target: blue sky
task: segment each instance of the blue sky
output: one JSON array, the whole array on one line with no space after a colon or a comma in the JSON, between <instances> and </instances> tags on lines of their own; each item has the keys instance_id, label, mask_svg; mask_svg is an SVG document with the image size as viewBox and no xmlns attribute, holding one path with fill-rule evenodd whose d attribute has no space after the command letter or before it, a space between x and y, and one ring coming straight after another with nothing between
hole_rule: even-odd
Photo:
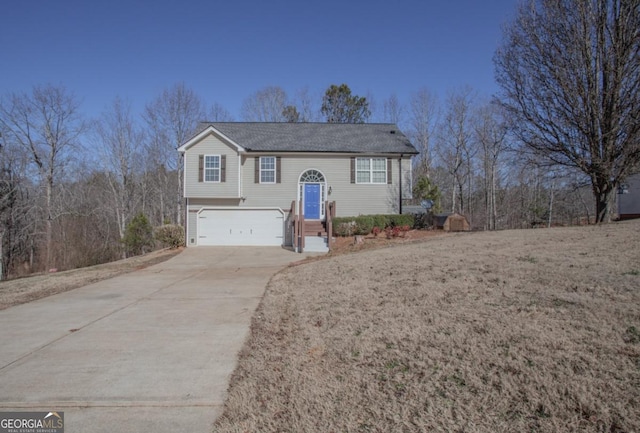
<instances>
[{"instance_id":1,"label":"blue sky","mask_svg":"<svg viewBox=\"0 0 640 433\"><path fill-rule=\"evenodd\" d=\"M252 93L269 85L282 86L290 96L305 86L318 100L330 84L347 83L357 95L372 95L379 104L394 92L404 104L413 92L425 87L444 98L448 91L468 85L486 98L495 92L492 57L502 37L502 27L515 13L518 0L486 0L430 1L426 0L310 1L273 0L269 1L157 1L18 0L4 2L0 18L0 93L29 91L34 84L63 84L83 101L82 110L87 116L96 116L118 95L130 100L138 113L164 89L182 81L209 105L217 101L239 120L242 101Z\"/></svg>"}]
</instances>

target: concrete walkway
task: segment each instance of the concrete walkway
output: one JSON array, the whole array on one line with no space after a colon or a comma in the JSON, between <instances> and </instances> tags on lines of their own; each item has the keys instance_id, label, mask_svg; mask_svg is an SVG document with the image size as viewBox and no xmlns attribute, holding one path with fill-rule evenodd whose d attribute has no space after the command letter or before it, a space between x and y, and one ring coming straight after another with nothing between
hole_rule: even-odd
<instances>
[{"instance_id":1,"label":"concrete walkway","mask_svg":"<svg viewBox=\"0 0 640 433\"><path fill-rule=\"evenodd\" d=\"M230 376L236 366L237 355L249 333L250 321L271 276L290 262L301 260L304 256L278 248L225 247L189 248L170 260L155 266L26 304L0 311L0 411L64 411L66 433L97 432L210 432L214 420L221 412Z\"/></svg>"}]
</instances>

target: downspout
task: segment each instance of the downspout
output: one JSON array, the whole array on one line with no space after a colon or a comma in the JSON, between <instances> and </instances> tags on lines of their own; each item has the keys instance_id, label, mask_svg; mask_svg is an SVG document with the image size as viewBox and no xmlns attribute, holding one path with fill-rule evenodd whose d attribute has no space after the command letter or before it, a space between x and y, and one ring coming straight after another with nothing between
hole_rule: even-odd
<instances>
[{"instance_id":1,"label":"downspout","mask_svg":"<svg viewBox=\"0 0 640 433\"><path fill-rule=\"evenodd\" d=\"M238 157L238 197L242 198L244 196L243 192L242 160L244 156L239 150L237 151ZM241 202L240 204L239 202L240 206L242 206Z\"/></svg>"},{"instance_id":2,"label":"downspout","mask_svg":"<svg viewBox=\"0 0 640 433\"><path fill-rule=\"evenodd\" d=\"M403 155L401 153L399 160L398 159L399 165L399 214L403 214L403 208L402 199L403 201L402 192L402 159Z\"/></svg>"},{"instance_id":3,"label":"downspout","mask_svg":"<svg viewBox=\"0 0 640 433\"><path fill-rule=\"evenodd\" d=\"M185 220L184 231L185 235L184 240L184 245L185 247L189 246L190 241L189 238L189 199L185 197Z\"/></svg>"},{"instance_id":4,"label":"downspout","mask_svg":"<svg viewBox=\"0 0 640 433\"><path fill-rule=\"evenodd\" d=\"M189 213L189 202L187 194L187 160L186 149L184 152L180 152L183 166L183 190L182 192L185 205L184 214L184 245L185 247L189 245L189 227L188 223Z\"/></svg>"}]
</instances>

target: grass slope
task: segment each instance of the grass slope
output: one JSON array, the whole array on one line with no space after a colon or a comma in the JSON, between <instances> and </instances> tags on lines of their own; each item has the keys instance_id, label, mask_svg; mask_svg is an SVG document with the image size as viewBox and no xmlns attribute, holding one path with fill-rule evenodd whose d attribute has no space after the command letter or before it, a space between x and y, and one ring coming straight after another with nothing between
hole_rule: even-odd
<instances>
[{"instance_id":1,"label":"grass slope","mask_svg":"<svg viewBox=\"0 0 640 433\"><path fill-rule=\"evenodd\" d=\"M274 277L253 320L252 332L235 371L224 412L213 428L217 432L625 432L640 431L640 221L599 226L462 234L415 244L343 256L288 269Z\"/></svg>"}]
</instances>

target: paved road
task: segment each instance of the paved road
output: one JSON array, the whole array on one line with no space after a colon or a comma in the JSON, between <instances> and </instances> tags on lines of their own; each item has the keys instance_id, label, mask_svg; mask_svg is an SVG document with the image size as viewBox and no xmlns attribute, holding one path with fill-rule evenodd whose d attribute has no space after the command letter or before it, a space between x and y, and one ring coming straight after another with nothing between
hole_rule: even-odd
<instances>
[{"instance_id":1,"label":"paved road","mask_svg":"<svg viewBox=\"0 0 640 433\"><path fill-rule=\"evenodd\" d=\"M230 376L236 364L237 355L249 333L250 319L258 304L270 277L289 263L300 260L302 256L279 248L201 247L188 249L170 260L155 266L26 304L0 311L0 411L65 411L65 433L104 432L210 432L213 421L221 412Z\"/></svg>"}]
</instances>

